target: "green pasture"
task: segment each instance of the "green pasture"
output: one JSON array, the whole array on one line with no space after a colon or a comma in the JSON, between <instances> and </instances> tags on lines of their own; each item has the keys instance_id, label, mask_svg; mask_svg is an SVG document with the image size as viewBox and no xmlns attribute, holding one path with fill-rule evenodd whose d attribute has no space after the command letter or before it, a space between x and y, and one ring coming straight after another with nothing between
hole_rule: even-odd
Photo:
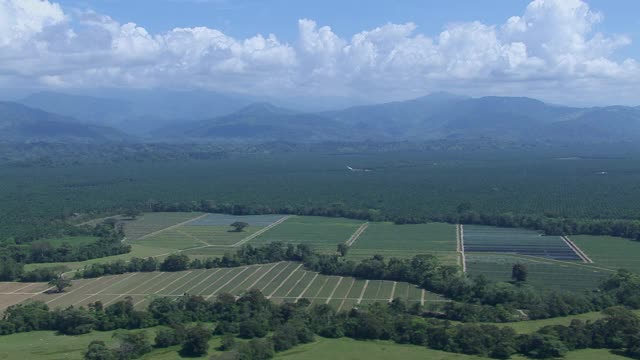
<instances>
[{"instance_id":1,"label":"green pasture","mask_svg":"<svg viewBox=\"0 0 640 360\"><path fill-rule=\"evenodd\" d=\"M570 238L596 265L616 270L621 268L640 273L640 242L628 239L608 236L595 236L582 235L578 236L570 236Z\"/></svg>"},{"instance_id":2,"label":"green pasture","mask_svg":"<svg viewBox=\"0 0 640 360\"><path fill-rule=\"evenodd\" d=\"M388 257L410 257L420 254L431 254L446 258L452 258L455 263L456 241L456 229L455 225L440 223L397 225L390 223L370 223L365 231L355 242L349 251L349 257L356 260L378 254Z\"/></svg>"},{"instance_id":3,"label":"green pasture","mask_svg":"<svg viewBox=\"0 0 640 360\"><path fill-rule=\"evenodd\" d=\"M272 228L249 242L253 245L257 245L276 241L286 243L302 243L310 245L313 248L322 251L335 251L338 244L346 242L364 222L362 221L340 218L319 217L309 216L295 216Z\"/></svg>"}]
</instances>

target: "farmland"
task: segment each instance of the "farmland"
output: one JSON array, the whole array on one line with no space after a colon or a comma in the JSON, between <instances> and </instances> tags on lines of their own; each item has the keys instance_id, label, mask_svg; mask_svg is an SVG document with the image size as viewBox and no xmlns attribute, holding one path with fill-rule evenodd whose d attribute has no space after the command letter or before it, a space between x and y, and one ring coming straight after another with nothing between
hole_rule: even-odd
<instances>
[{"instance_id":1,"label":"farmland","mask_svg":"<svg viewBox=\"0 0 640 360\"><path fill-rule=\"evenodd\" d=\"M176 250L183 250L192 248L215 247L230 247L237 246L267 230L269 226L275 226L286 217L279 215L233 216L221 214L163 213L147 213L142 216L141 220L133 221L126 226L138 236L131 239L127 238L129 243L158 248ZM235 222L244 222L250 225L242 231L234 231L229 225ZM153 221L153 226L147 226L150 221Z\"/></svg>"},{"instance_id":2,"label":"farmland","mask_svg":"<svg viewBox=\"0 0 640 360\"><path fill-rule=\"evenodd\" d=\"M558 236L544 236L538 232L521 229L503 228L473 225L466 225L464 228L464 250L469 253L478 252L503 253L509 253L532 256L549 258L557 260L580 260L580 257Z\"/></svg>"},{"instance_id":3,"label":"farmland","mask_svg":"<svg viewBox=\"0 0 640 360\"><path fill-rule=\"evenodd\" d=\"M467 272L472 275L483 275L493 281L510 281L512 266L516 263L526 264L528 271L527 282L532 285L541 289L546 289L579 291L596 288L600 282L613 273L613 270L580 263L559 261L541 258L513 255L500 254L466 253Z\"/></svg>"},{"instance_id":4,"label":"farmland","mask_svg":"<svg viewBox=\"0 0 640 360\"><path fill-rule=\"evenodd\" d=\"M638 255L640 252L640 242L634 241L627 239L605 236L588 236L570 236L571 240L578 246L599 266L615 269L623 268L640 274L640 259Z\"/></svg>"},{"instance_id":5,"label":"farmland","mask_svg":"<svg viewBox=\"0 0 640 360\"><path fill-rule=\"evenodd\" d=\"M395 225L391 223L370 223L367 228L352 246L349 252L349 257L353 259L359 259L377 254L389 257L410 257L420 254L433 254L451 262L455 262L456 241L455 226L450 224L436 223L425 224Z\"/></svg>"},{"instance_id":6,"label":"farmland","mask_svg":"<svg viewBox=\"0 0 640 360\"><path fill-rule=\"evenodd\" d=\"M260 289L267 298L277 303L284 302L295 302L303 297L315 304L328 304L338 309L349 309L355 306L378 302L388 302L395 298L400 298L410 303L418 302L424 304L443 302L440 296L420 289L407 283L388 281L370 281L338 276L326 276L304 270L301 264L285 262L271 264L256 265L233 268L223 268L166 273L160 272L123 274L93 279L74 280L73 285L67 292L59 294L41 294L46 284L29 284L3 283L7 290L0 293L0 301L5 307L19 301L27 299L42 300L51 307L85 306L100 299L106 306L130 296L137 307L144 308L154 296L177 297L185 293L202 296L206 299L211 299L222 293L240 294L250 289ZM18 292L22 295L14 295L18 286L26 286Z\"/></svg>"},{"instance_id":7,"label":"farmland","mask_svg":"<svg viewBox=\"0 0 640 360\"><path fill-rule=\"evenodd\" d=\"M269 230L255 239L250 243L257 245L275 241L287 243L301 243L306 244L319 251L330 252L335 252L337 244L344 243L353 235L364 222L355 220L340 218L308 217L292 217L280 225Z\"/></svg>"},{"instance_id":8,"label":"farmland","mask_svg":"<svg viewBox=\"0 0 640 360\"><path fill-rule=\"evenodd\" d=\"M608 276L615 271L610 268L602 267L597 264L587 264L577 261L582 259L560 237L544 236L536 232L521 229L501 228L483 226L465 225L463 233L464 248L466 256L466 267L469 274L474 275L482 275L493 281L510 281L512 266L516 263L526 264L528 271L528 283L542 289L548 289L578 291L595 288Z\"/></svg>"}]
</instances>

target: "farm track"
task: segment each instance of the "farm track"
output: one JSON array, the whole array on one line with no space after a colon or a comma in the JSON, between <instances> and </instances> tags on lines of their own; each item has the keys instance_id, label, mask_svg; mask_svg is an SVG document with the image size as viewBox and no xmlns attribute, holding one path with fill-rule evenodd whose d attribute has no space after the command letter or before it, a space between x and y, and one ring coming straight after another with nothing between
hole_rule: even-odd
<instances>
[{"instance_id":1,"label":"farm track","mask_svg":"<svg viewBox=\"0 0 640 360\"><path fill-rule=\"evenodd\" d=\"M238 247L244 244L261 235L267 231L278 225L282 223L291 217L290 215L287 215L271 224L256 232L252 234L232 245L229 247Z\"/></svg>"},{"instance_id":2,"label":"farm track","mask_svg":"<svg viewBox=\"0 0 640 360\"><path fill-rule=\"evenodd\" d=\"M456 227L456 236L457 250L460 256L460 260L463 272L464 273L468 272L467 271L466 260L464 244L464 232L463 225L461 224L457 224Z\"/></svg>"},{"instance_id":3,"label":"farm track","mask_svg":"<svg viewBox=\"0 0 640 360\"><path fill-rule=\"evenodd\" d=\"M563 241L583 260L583 262L592 264L593 262L577 245L566 236L562 236Z\"/></svg>"},{"instance_id":4,"label":"farm track","mask_svg":"<svg viewBox=\"0 0 640 360\"><path fill-rule=\"evenodd\" d=\"M366 223L362 224L356 231L345 243L348 247L351 247L357 240L366 230L368 228L369 224L367 221Z\"/></svg>"}]
</instances>

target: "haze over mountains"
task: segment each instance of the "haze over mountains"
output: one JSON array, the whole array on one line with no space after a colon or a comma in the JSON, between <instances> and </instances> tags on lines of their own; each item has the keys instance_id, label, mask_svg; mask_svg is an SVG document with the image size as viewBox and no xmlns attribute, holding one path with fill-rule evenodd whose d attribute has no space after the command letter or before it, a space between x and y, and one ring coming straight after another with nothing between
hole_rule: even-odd
<instances>
[{"instance_id":1,"label":"haze over mountains","mask_svg":"<svg viewBox=\"0 0 640 360\"><path fill-rule=\"evenodd\" d=\"M473 98L445 93L436 93L411 100L371 105L349 107L344 109L318 112L295 111L247 97L207 92L131 92L126 99L83 96L46 92L33 94L16 103L10 102L0 103L0 141L9 142L48 141L53 142L94 142L127 141L131 142L214 143L253 143L277 141L298 142L345 141L426 141L440 139L488 139L528 143L553 141L590 143L640 140L640 107L617 106L582 108L553 105L529 98L517 97L489 97Z\"/></svg>"}]
</instances>

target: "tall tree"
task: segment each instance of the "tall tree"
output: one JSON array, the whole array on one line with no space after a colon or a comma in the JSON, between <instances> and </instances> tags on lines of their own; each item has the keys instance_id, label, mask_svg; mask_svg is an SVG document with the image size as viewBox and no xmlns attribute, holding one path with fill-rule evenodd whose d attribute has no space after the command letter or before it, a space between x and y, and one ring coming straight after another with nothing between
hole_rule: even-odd
<instances>
[{"instance_id":1,"label":"tall tree","mask_svg":"<svg viewBox=\"0 0 640 360\"><path fill-rule=\"evenodd\" d=\"M527 280L528 274L528 270L526 266L526 265L518 263L519 264L514 264L512 268L512 280L516 281L517 282L524 282Z\"/></svg>"},{"instance_id":2,"label":"tall tree","mask_svg":"<svg viewBox=\"0 0 640 360\"><path fill-rule=\"evenodd\" d=\"M60 293L64 292L65 289L71 286L72 286L72 284L71 280L67 279L61 274L60 274L53 280L49 282L49 286L53 286L56 288L56 292Z\"/></svg>"}]
</instances>

